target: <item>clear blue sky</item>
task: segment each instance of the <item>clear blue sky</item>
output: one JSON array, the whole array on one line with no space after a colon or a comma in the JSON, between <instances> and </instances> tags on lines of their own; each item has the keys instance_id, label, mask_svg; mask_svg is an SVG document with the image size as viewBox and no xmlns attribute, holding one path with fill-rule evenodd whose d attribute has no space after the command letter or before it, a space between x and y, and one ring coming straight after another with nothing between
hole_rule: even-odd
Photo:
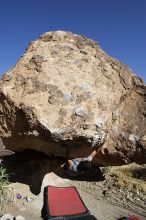
<instances>
[{"instance_id":1,"label":"clear blue sky","mask_svg":"<svg viewBox=\"0 0 146 220\"><path fill-rule=\"evenodd\" d=\"M57 30L61 30L70 31L75 33L84 35L97 41L103 50L104 50L110 55L116 58L130 67L133 71L133 72L142 77L146 83L146 0L0 0L0 75L9 69L18 59L23 53L29 42L33 40L46 31Z\"/></svg>"}]
</instances>

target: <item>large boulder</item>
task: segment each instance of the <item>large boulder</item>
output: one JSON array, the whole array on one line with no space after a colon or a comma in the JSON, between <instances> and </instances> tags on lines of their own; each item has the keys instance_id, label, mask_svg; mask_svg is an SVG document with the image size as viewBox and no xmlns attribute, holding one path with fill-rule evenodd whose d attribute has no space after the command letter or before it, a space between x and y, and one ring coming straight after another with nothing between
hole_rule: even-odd
<instances>
[{"instance_id":1,"label":"large boulder","mask_svg":"<svg viewBox=\"0 0 146 220\"><path fill-rule=\"evenodd\" d=\"M53 153L60 156L65 156L65 146L70 146L70 157L86 156L92 151L94 146L99 146L99 153L94 162L103 165L112 165L129 163L134 161L141 164L146 162L146 104L145 100L146 92L146 87L141 79L132 73L128 67L108 55L101 49L97 43L85 37L68 32L60 31L54 32L47 32L31 43L24 54L12 68L0 78L0 136L6 148L10 150L21 151L29 148L44 152L47 154Z\"/></svg>"}]
</instances>

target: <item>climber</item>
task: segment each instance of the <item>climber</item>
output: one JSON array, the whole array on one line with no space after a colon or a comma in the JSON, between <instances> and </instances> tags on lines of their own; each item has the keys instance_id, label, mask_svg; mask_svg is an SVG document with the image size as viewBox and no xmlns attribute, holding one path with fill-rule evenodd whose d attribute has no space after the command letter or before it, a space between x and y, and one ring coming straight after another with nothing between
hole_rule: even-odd
<instances>
[{"instance_id":1,"label":"climber","mask_svg":"<svg viewBox=\"0 0 146 220\"><path fill-rule=\"evenodd\" d=\"M68 171L69 176L77 176L83 174L92 167L91 165L91 161L94 159L98 152L98 150L95 146L93 152L87 157L82 158L68 159L69 157L69 149L67 146L66 151L67 153L66 154L67 162L64 164L60 166L62 167L66 167L67 169L67 173Z\"/></svg>"},{"instance_id":2,"label":"climber","mask_svg":"<svg viewBox=\"0 0 146 220\"><path fill-rule=\"evenodd\" d=\"M66 161L68 162L67 167L68 174L71 176L75 176L78 175L83 174L88 170L91 168L91 162L95 157L97 154L97 149L95 148L91 154L87 157L83 158L77 158L70 160Z\"/></svg>"}]
</instances>

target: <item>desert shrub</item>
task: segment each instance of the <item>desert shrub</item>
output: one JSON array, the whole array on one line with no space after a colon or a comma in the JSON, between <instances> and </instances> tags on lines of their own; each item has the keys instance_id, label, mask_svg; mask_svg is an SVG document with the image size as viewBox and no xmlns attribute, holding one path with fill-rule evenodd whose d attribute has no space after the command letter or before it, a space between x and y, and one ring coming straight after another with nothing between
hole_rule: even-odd
<instances>
[{"instance_id":1,"label":"desert shrub","mask_svg":"<svg viewBox=\"0 0 146 220\"><path fill-rule=\"evenodd\" d=\"M124 188L126 188L130 190L139 191L143 193L145 193L146 191L146 181L145 183L146 177L146 173L145 175L146 169L146 165L138 165L134 163L133 164L121 166L109 167L111 168L107 170L106 174L108 177L109 175L111 179L114 180L114 184L119 187Z\"/></svg>"},{"instance_id":2,"label":"desert shrub","mask_svg":"<svg viewBox=\"0 0 146 220\"><path fill-rule=\"evenodd\" d=\"M7 205L12 202L12 195L11 193L8 184L9 186L8 174L7 176L6 170L1 164L0 166L0 212L1 214L2 210L4 210L6 206Z\"/></svg>"}]
</instances>

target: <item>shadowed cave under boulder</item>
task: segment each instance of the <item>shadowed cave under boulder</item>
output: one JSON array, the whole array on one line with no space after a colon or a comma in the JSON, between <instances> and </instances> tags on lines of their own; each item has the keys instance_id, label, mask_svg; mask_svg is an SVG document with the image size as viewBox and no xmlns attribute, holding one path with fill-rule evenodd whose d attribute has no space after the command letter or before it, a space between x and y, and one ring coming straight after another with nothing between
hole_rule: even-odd
<instances>
[{"instance_id":1,"label":"shadowed cave under boulder","mask_svg":"<svg viewBox=\"0 0 146 220\"><path fill-rule=\"evenodd\" d=\"M9 156L9 157L5 159L4 164L7 169L7 171L10 182L18 182L29 185L30 189L32 193L37 195L40 193L43 179L45 175L51 172L53 172L57 175L63 178L76 179L83 181L100 181L104 179L100 169L97 165L93 164L92 169L91 169L85 174L78 177L69 177L65 168L61 168L60 166L64 163L66 162L65 158L59 157L54 156L53 154L49 156L45 155L44 153L29 149L21 152L17 152L15 155Z\"/></svg>"}]
</instances>

